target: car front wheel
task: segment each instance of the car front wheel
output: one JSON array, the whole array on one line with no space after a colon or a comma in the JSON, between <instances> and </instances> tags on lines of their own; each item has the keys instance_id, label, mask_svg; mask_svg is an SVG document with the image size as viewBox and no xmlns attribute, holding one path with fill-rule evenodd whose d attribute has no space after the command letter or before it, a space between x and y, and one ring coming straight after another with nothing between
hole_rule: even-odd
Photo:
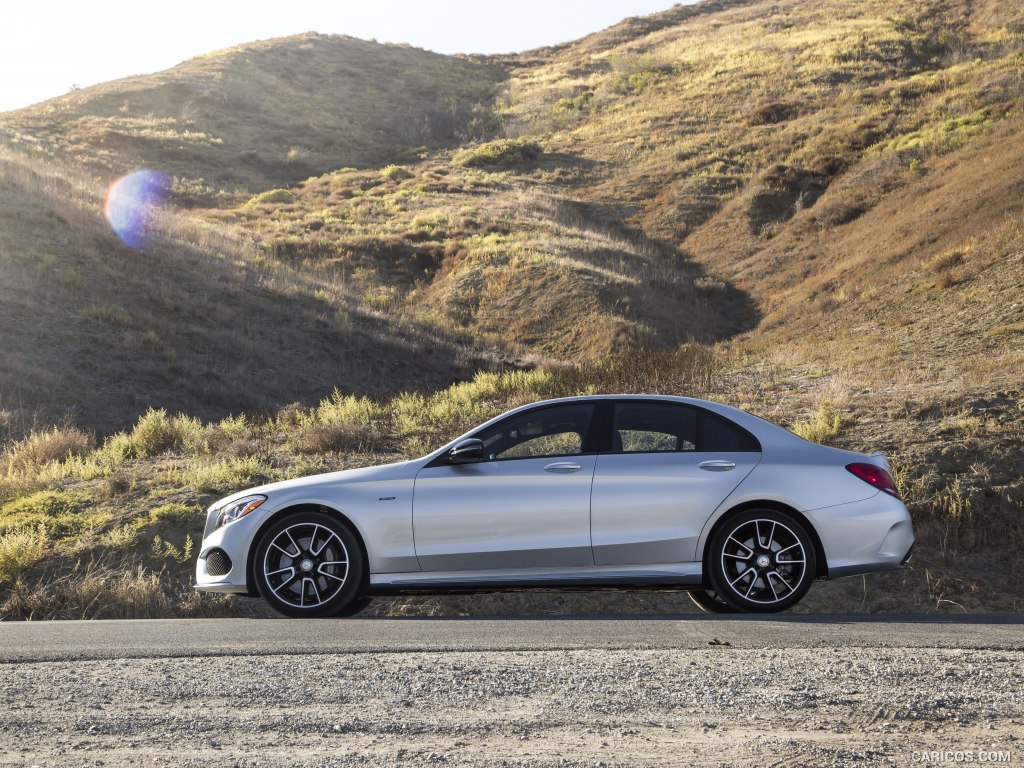
<instances>
[{"instance_id":1,"label":"car front wheel","mask_svg":"<svg viewBox=\"0 0 1024 768\"><path fill-rule=\"evenodd\" d=\"M342 613L357 597L363 573L363 558L357 540L349 528L331 516L318 512L298 512L285 517L270 527L261 537L255 555L253 571L260 593L270 606L280 613L292 617L323 617Z\"/></svg>"},{"instance_id":2,"label":"car front wheel","mask_svg":"<svg viewBox=\"0 0 1024 768\"><path fill-rule=\"evenodd\" d=\"M718 597L735 610L762 613L782 611L798 603L807 593L816 574L816 557L812 541L804 526L790 515L775 510L762 509L748 511L726 521L713 536L709 546L707 565L711 582Z\"/></svg>"}]
</instances>

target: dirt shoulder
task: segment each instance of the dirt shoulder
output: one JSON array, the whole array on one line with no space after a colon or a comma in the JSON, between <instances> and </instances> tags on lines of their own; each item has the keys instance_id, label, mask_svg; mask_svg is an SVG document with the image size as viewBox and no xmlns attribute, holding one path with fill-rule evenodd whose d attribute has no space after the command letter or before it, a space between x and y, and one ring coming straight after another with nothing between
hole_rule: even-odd
<instances>
[{"instance_id":1,"label":"dirt shoulder","mask_svg":"<svg viewBox=\"0 0 1024 768\"><path fill-rule=\"evenodd\" d=\"M78 661L0 665L2 706L0 717L0 765L351 766L374 765L522 766L837 765L865 762L899 765L919 764L924 751L1008 752L1011 766L1024 760L1024 652L1017 650L830 648L751 650L716 644L703 650L463 652L384 653Z\"/></svg>"}]
</instances>

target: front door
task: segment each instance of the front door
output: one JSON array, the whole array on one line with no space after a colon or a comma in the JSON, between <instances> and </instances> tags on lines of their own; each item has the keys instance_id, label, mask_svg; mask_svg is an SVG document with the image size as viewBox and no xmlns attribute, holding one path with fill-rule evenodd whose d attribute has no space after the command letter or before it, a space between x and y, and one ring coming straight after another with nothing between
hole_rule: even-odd
<instances>
[{"instance_id":1,"label":"front door","mask_svg":"<svg viewBox=\"0 0 1024 768\"><path fill-rule=\"evenodd\" d=\"M443 457L419 471L415 481L413 501L413 522L416 553L423 572L480 571L520 568L567 568L593 565L590 532L590 496L596 459L592 429L595 405L588 403L570 403L536 408L511 416L472 435L484 441L485 460L468 464L449 464Z\"/></svg>"}]
</instances>

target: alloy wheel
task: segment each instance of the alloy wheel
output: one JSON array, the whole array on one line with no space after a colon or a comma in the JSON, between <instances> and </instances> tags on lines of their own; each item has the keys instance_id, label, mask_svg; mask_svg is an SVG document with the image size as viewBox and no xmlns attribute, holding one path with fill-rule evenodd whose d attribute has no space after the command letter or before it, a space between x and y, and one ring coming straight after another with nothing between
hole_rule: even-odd
<instances>
[{"instance_id":1,"label":"alloy wheel","mask_svg":"<svg viewBox=\"0 0 1024 768\"><path fill-rule=\"evenodd\" d=\"M344 588L349 577L350 561L348 549L336 531L320 523L302 521L290 525L277 532L266 547L262 565L264 581L271 593L285 605L294 609L315 609L334 600Z\"/></svg>"},{"instance_id":2,"label":"alloy wheel","mask_svg":"<svg viewBox=\"0 0 1024 768\"><path fill-rule=\"evenodd\" d=\"M783 603L795 595L807 576L808 560L807 550L801 539L790 527L779 521L771 519L756 518L739 523L727 536L721 554L721 570L725 577L725 586L734 594L748 601L766 606Z\"/></svg>"}]
</instances>

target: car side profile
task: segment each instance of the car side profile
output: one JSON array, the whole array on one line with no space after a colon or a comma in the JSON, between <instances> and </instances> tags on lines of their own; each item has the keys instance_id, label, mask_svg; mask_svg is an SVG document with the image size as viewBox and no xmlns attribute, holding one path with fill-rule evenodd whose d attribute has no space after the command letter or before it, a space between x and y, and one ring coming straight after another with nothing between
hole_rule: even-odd
<instances>
[{"instance_id":1,"label":"car side profile","mask_svg":"<svg viewBox=\"0 0 1024 768\"><path fill-rule=\"evenodd\" d=\"M691 398L643 395L606 395L548 400L508 411L420 459L282 481L236 493L210 506L196 569L196 589L260 596L279 612L295 618L353 614L381 594L478 592L517 589L672 589L686 591L705 611L772 612L795 606L816 580L894 569L909 560L914 538L911 521L881 454L864 455L811 443L765 420L730 406Z\"/></svg>"}]
</instances>

